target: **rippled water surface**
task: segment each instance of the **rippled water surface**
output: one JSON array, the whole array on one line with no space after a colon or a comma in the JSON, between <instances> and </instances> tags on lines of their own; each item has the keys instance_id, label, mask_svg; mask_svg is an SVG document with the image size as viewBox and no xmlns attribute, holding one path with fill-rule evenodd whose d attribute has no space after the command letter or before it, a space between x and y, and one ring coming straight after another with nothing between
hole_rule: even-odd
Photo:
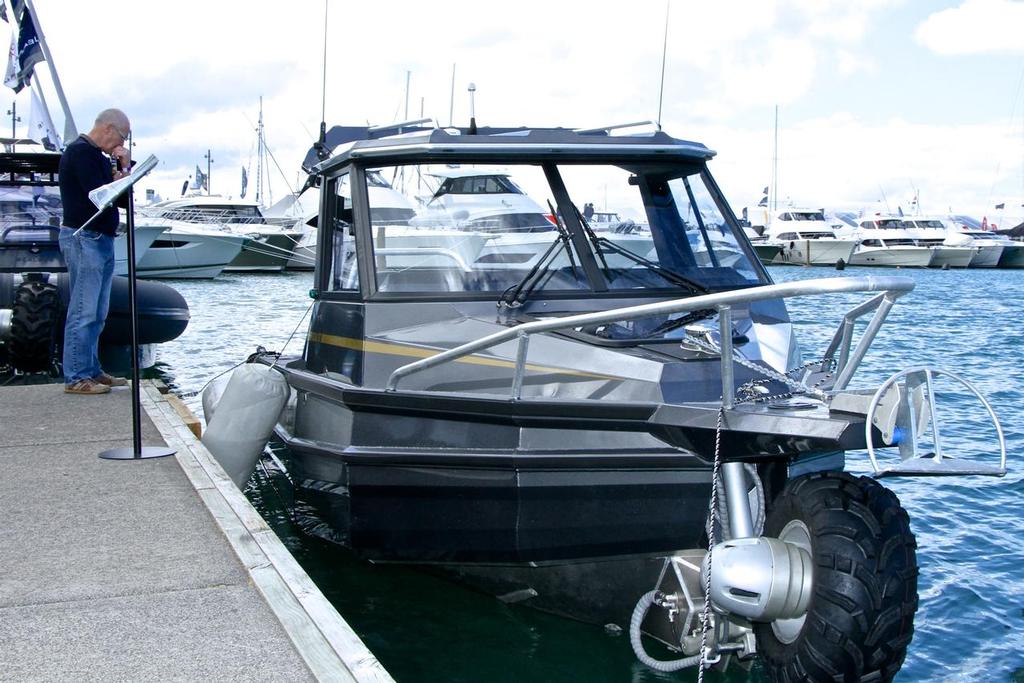
<instances>
[{"instance_id":1,"label":"rippled water surface","mask_svg":"<svg viewBox=\"0 0 1024 683\"><path fill-rule=\"evenodd\" d=\"M920 604L914 638L898 681L1024 681L1024 484L1021 477L1024 434L1019 418L1024 398L1024 271L974 270L970 271L850 269L841 274L829 269L776 267L770 271L777 282L835 276L903 275L916 281L916 289L897 303L853 384L872 387L905 366L925 364L950 369L970 380L989 400L1003 423L1012 472L1002 480L975 478L886 480L909 511L918 542ZM370 565L299 532L289 515L287 481L271 467L258 470L247 493L323 591L398 681L695 681L696 673L656 674L635 662L626 636L503 603L424 573L403 567ZM193 319L183 337L160 348L158 372L180 393L198 392L209 379L244 359L258 346L299 354L303 342L311 274L238 275L207 282L172 282L189 302ZM796 299L789 305L807 359L819 356L844 312L864 295ZM994 436L978 403L958 408L940 405L944 451L995 457ZM763 680L761 673L732 669L726 677L709 673L707 680ZM847 469L866 474L868 468L864 454L850 453ZM945 403L968 396L950 386L939 399ZM196 413L201 412L199 396L186 398ZM298 327L296 337L285 347L286 339Z\"/></svg>"}]
</instances>

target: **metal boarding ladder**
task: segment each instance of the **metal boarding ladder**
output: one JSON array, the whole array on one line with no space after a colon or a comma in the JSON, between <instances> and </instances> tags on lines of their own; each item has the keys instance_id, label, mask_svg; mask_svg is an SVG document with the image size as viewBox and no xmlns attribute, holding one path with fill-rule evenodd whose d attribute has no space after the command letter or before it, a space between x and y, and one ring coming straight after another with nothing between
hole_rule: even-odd
<instances>
[{"instance_id":1,"label":"metal boarding ladder","mask_svg":"<svg viewBox=\"0 0 1024 683\"><path fill-rule=\"evenodd\" d=\"M896 476L944 476L977 475L1003 477L1006 473L1006 453L1005 438L996 414L989 403L973 385L951 372L942 369L925 367L913 367L894 374L880 386L873 396L867 410L865 428L868 455L876 478ZM1000 450L1000 462L998 467L956 458L943 453L939 422L937 416L934 378L939 375L945 376L960 384L978 399L988 414L995 428ZM872 441L872 427L879 430L885 444L899 446L900 463L886 467L879 464ZM918 454L921 441L930 428L934 452Z\"/></svg>"}]
</instances>

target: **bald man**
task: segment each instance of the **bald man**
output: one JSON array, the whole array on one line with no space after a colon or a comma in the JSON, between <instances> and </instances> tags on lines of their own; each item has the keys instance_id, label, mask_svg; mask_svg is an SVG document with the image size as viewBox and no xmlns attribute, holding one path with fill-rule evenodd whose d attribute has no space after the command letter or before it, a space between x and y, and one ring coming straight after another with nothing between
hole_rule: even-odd
<instances>
[{"instance_id":1,"label":"bald man","mask_svg":"<svg viewBox=\"0 0 1024 683\"><path fill-rule=\"evenodd\" d=\"M108 393L112 386L124 386L126 381L103 372L98 359L98 341L107 317L114 266L114 240L120 217L117 207L109 207L84 230L79 230L96 212L96 207L88 197L90 191L125 175L130 167L130 154L126 144L131 132L129 118L119 109L106 109L97 116L93 128L70 143L62 154L59 167L59 184L64 213L59 242L68 269L70 290L63 350L63 367L66 394L93 395ZM127 193L118 204L127 208Z\"/></svg>"}]
</instances>

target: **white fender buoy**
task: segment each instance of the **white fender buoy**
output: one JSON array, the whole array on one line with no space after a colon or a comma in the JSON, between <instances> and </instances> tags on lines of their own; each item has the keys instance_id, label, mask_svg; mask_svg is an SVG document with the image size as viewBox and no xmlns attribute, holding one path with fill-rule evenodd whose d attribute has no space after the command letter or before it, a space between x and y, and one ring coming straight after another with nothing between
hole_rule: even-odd
<instances>
[{"instance_id":1,"label":"white fender buoy","mask_svg":"<svg viewBox=\"0 0 1024 683\"><path fill-rule=\"evenodd\" d=\"M231 376L227 374L224 374L211 381L207 387L203 390L202 399L203 417L207 424L211 421L217 405L218 405Z\"/></svg>"},{"instance_id":2,"label":"white fender buoy","mask_svg":"<svg viewBox=\"0 0 1024 683\"><path fill-rule=\"evenodd\" d=\"M290 389L283 375L270 367L261 364L247 363L235 369L218 402L214 401L216 409L214 416L207 416L208 427L202 438L203 443L238 487L242 488L250 477L289 396Z\"/></svg>"}]
</instances>

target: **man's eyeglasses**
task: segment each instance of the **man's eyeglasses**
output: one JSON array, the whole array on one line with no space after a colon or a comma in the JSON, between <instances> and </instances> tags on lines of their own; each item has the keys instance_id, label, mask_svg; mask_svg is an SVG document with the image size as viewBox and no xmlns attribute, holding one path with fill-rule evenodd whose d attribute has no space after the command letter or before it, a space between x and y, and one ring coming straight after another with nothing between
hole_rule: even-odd
<instances>
[{"instance_id":1,"label":"man's eyeglasses","mask_svg":"<svg viewBox=\"0 0 1024 683\"><path fill-rule=\"evenodd\" d=\"M129 136L130 136L131 132L125 133L123 132L115 126L112 126L112 128L115 132L121 139L122 143L128 140Z\"/></svg>"}]
</instances>

